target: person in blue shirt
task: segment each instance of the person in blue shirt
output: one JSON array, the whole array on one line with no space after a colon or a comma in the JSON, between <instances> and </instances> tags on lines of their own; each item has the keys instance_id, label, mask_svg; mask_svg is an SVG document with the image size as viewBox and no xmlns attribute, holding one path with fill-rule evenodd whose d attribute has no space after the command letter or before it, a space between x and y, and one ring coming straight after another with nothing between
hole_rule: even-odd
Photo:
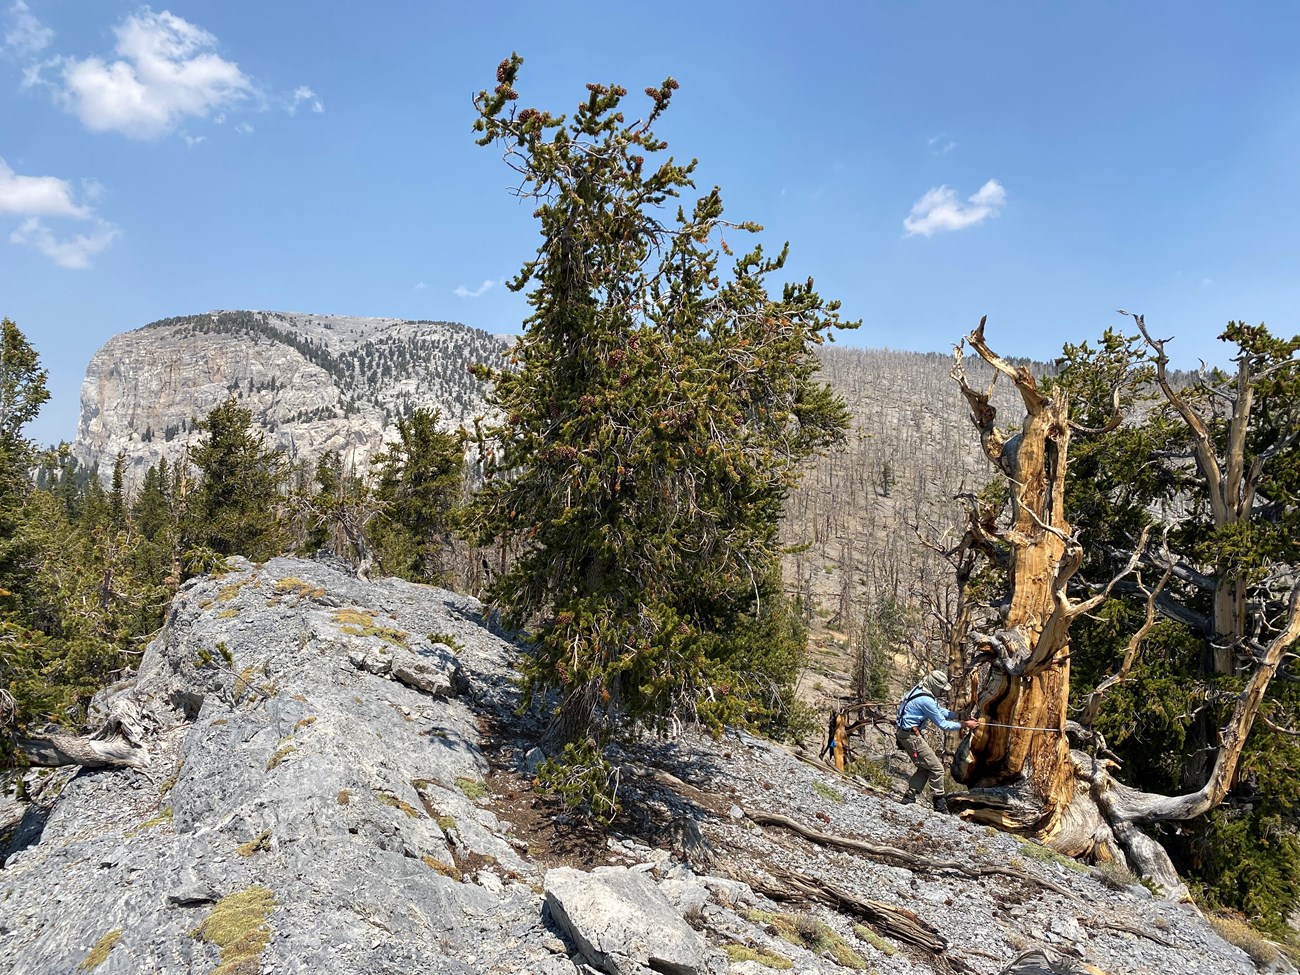
<instances>
[{"instance_id":1,"label":"person in blue shirt","mask_svg":"<svg viewBox=\"0 0 1300 975\"><path fill-rule=\"evenodd\" d=\"M938 757L922 733L925 724L929 721L944 731L978 728L979 722L973 719L959 721L955 712L939 707L938 697L951 691L951 685L944 671L934 670L926 675L904 698L898 709L896 721L896 744L909 756L916 768L908 782L906 791L901 800L903 804L914 803L928 782L931 788L935 810L945 814L949 811L946 803L944 769Z\"/></svg>"}]
</instances>

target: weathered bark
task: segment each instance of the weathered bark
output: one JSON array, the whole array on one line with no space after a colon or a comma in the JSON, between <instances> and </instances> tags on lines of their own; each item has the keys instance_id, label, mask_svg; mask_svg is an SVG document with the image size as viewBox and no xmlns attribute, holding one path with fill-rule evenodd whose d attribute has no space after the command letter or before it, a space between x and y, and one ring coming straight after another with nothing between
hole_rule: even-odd
<instances>
[{"instance_id":1,"label":"weathered bark","mask_svg":"<svg viewBox=\"0 0 1300 975\"><path fill-rule=\"evenodd\" d=\"M1300 429L1293 429L1256 457L1247 458L1247 440L1252 418L1257 383L1271 371L1287 363L1276 363L1261 370L1254 356L1244 353L1236 357L1237 371L1228 393L1227 387L1219 391L1230 406L1227 435L1221 453L1209 425L1183 394L1174 389L1167 374L1168 358L1164 349L1165 341L1152 338L1141 315L1121 312L1132 316L1155 359L1156 380L1166 401L1179 415L1190 432L1197 469L1203 480L1213 526L1220 530L1251 519L1266 461L1300 439ZM1240 573L1221 571L1213 576L1214 590L1212 623L1214 634L1209 646L1209 656L1214 674L1231 675L1237 671L1237 658L1249 624L1246 580Z\"/></svg>"},{"instance_id":2,"label":"weathered bark","mask_svg":"<svg viewBox=\"0 0 1300 975\"><path fill-rule=\"evenodd\" d=\"M1011 525L1000 529L972 518L972 528L1009 547L1008 580L1011 598L999 635L977 637L979 687L978 714L986 722L975 733L953 774L975 790L1002 790L1011 782L1038 801L1018 802L993 794L987 804L965 806L975 818L1013 829L1049 834L1073 798L1073 781L1064 731L1069 687L1068 623L1071 617L1064 589L1082 557L1071 535L1064 508L1065 477L1070 433L1068 406L1062 393L1043 394L1026 367L1013 367L986 346L983 321L965 340L995 370L994 379L1008 377L1019 391L1026 413L1019 433L1007 439L998 427L996 411L990 403L993 386L981 392L967 384L959 345L952 374L967 401L986 455L1006 479L1011 495ZM1051 728L1057 732L1031 731L1027 728Z\"/></svg>"},{"instance_id":3,"label":"weathered bark","mask_svg":"<svg viewBox=\"0 0 1300 975\"><path fill-rule=\"evenodd\" d=\"M824 903L838 910L849 910L885 937L933 956L941 956L947 950L947 942L932 925L909 910L880 901L860 897L813 876L769 865L768 872L778 884L753 875L740 876L755 891L775 901L803 900Z\"/></svg>"},{"instance_id":4,"label":"weathered bark","mask_svg":"<svg viewBox=\"0 0 1300 975\"><path fill-rule=\"evenodd\" d=\"M759 826L776 825L792 831L817 844L859 853L919 872L932 873L959 873L969 877L1006 876L1028 885L1041 887L1072 900L1079 899L1068 888L1009 867L991 866L975 866L965 862L920 856L895 847L874 844L851 837L825 833L782 815L746 808L745 815Z\"/></svg>"},{"instance_id":5,"label":"weathered bark","mask_svg":"<svg viewBox=\"0 0 1300 975\"><path fill-rule=\"evenodd\" d=\"M14 739L15 746L25 763L32 766L49 767L76 765L89 768L124 767L144 768L151 764L151 755L143 743L143 729L139 707L128 700L120 698L113 702L104 725L92 735L84 737L62 736L18 737Z\"/></svg>"},{"instance_id":6,"label":"weathered bark","mask_svg":"<svg viewBox=\"0 0 1300 975\"><path fill-rule=\"evenodd\" d=\"M1163 848L1138 828L1143 823L1196 818L1222 803L1232 785L1242 751L1270 683L1300 632L1300 582L1292 580L1288 608L1266 647L1245 638L1249 606L1243 578L1213 575L1212 670L1234 674L1244 661L1251 675L1224 729L1213 728L1213 761L1198 778L1199 787L1181 796L1163 796L1134 790L1112 778L1113 763L1081 751L1070 752L1065 719L1069 677L1069 630L1073 619L1099 605L1144 559L1164 572L1155 589L1137 588L1146 598L1146 620L1129 642L1118 671L1100 685L1085 702L1084 722L1094 719L1106 692L1127 676L1158 611L1166 612L1162 593L1171 576L1183 578L1188 570L1169 555L1147 556L1145 532L1121 574L1093 596L1075 603L1066 588L1082 562L1082 551L1066 520L1063 504L1070 422L1064 398L1040 393L1026 369L1015 369L987 349L981 324L966 340L997 372L1016 383L1027 413L1020 433L1007 439L998 429L989 395L967 385L958 348L953 374L967 400L985 452L1008 481L1012 507L1011 524L1001 529L986 518L971 517L971 530L1008 549L1010 600L1000 631L978 635L974 642L980 728L958 751L953 774L972 791L948 798L950 806L967 817L1039 837L1061 852L1097 860L1122 859L1165 888L1167 896L1183 899L1188 894ZM1225 452L1220 458L1208 426L1168 383L1162 342L1151 339L1137 315L1144 338L1156 354L1157 383L1192 432L1198 469L1208 484L1215 528L1250 518L1264 457L1246 461L1246 439L1253 389L1247 356L1241 357L1234 395ZM1283 438L1288 444L1300 435L1295 431Z\"/></svg>"}]
</instances>

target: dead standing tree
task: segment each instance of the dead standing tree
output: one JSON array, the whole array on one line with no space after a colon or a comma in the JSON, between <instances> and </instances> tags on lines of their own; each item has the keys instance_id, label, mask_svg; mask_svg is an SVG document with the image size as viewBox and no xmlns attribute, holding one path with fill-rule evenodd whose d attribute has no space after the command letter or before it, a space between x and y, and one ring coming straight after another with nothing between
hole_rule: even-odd
<instances>
[{"instance_id":1,"label":"dead standing tree","mask_svg":"<svg viewBox=\"0 0 1300 975\"><path fill-rule=\"evenodd\" d=\"M973 817L1006 829L1050 837L1059 831L1074 794L1074 779L1066 737L1070 668L1068 646L1070 621L1087 605L1074 606L1066 596L1066 585L1079 566L1082 554L1066 519L1064 496L1070 429L1067 402L1062 392L1043 393L1026 367L1014 367L989 349L984 340L984 320L956 350L952 373L967 401L985 454L1010 487L1011 523L998 528L991 513L972 499L967 535L969 544L1004 552L1010 598L998 633L975 640L980 662L971 681L983 724L959 751L953 774L973 790L961 798L960 808ZM1026 413L1020 432L1008 437L997 425L997 412L990 402L998 376L1010 379L1019 393ZM970 386L963 366L962 349L967 342L995 370L993 380L985 391Z\"/></svg>"},{"instance_id":2,"label":"dead standing tree","mask_svg":"<svg viewBox=\"0 0 1300 975\"><path fill-rule=\"evenodd\" d=\"M1119 580L1134 571L1145 556L1145 533L1122 571L1102 589L1076 602L1068 591L1084 553L1068 522L1064 504L1071 422L1063 389L1042 392L1026 367L1014 367L986 346L983 321L965 341L1000 375L1012 380L1026 409L1020 432L1007 437L998 427L988 390L971 388L962 366L962 345L957 348L952 373L969 404L984 452L1006 480L1011 502L1010 523L1000 528L992 512L976 502L971 504L966 546L1002 552L1010 598L1002 609L1001 629L974 637L971 689L981 727L959 750L952 772L972 790L949 801L963 816L1040 838L1062 853L1102 860L1127 860L1139 873L1163 885L1171 897L1186 893L1164 849L1139 828L1140 824L1194 818L1222 803L1230 787L1246 740L1269 686L1290 646L1300 637L1300 584L1294 586L1268 642L1249 647L1251 674L1218 738L1213 767L1199 790L1179 796L1164 796L1129 788L1111 777L1112 764L1071 746L1067 734L1086 735L1086 729L1068 720L1070 623L1105 600ZM1116 395L1114 414L1105 429L1113 429L1121 422ZM1159 590L1148 593L1148 626ZM1241 470L1241 457L1222 466Z\"/></svg>"}]
</instances>

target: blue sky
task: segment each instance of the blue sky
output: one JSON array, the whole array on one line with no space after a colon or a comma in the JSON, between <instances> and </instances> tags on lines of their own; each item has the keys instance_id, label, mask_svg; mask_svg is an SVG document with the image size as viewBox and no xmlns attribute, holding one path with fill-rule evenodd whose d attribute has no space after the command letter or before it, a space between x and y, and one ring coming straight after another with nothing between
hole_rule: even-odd
<instances>
[{"instance_id":1,"label":"blue sky","mask_svg":"<svg viewBox=\"0 0 1300 975\"><path fill-rule=\"evenodd\" d=\"M765 243L791 242L790 279L811 276L864 327L839 339L850 344L945 351L985 313L991 342L1003 353L1045 358L1120 321L1114 308L1142 311L1182 366L1224 358L1214 338L1231 317L1265 322L1287 336L1300 328L1300 5L1289 3L702 3L678 8L626 3L348 4L287 0L143 6L112 0L0 0L0 313L16 320L49 368L53 399L28 433L42 443L74 436L81 376L92 353L112 334L172 315L241 308L455 320L497 332L517 331L526 306L500 285L536 248L536 228L497 152L473 144L471 99L512 49L524 56L519 102L561 111L574 106L588 81L619 82L635 93L671 74L682 84L660 129L676 155L699 157L698 185L721 185L730 218L763 223Z\"/></svg>"}]
</instances>

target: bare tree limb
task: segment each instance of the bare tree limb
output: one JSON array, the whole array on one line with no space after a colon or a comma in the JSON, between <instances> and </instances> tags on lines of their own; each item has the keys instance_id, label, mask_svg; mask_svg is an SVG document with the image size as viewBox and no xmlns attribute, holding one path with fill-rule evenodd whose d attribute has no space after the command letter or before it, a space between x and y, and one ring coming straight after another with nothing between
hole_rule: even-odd
<instances>
[{"instance_id":1,"label":"bare tree limb","mask_svg":"<svg viewBox=\"0 0 1300 975\"><path fill-rule=\"evenodd\" d=\"M1154 589L1147 591L1146 609L1144 622L1130 638L1124 652L1119 669L1096 686L1087 696L1083 705L1083 712L1080 720L1082 724L1090 725L1095 721L1103 699L1111 689L1126 679L1136 660L1142 642L1153 626L1156 618L1158 597L1171 576L1172 568L1167 568ZM1138 586L1143 588L1139 579Z\"/></svg>"}]
</instances>

